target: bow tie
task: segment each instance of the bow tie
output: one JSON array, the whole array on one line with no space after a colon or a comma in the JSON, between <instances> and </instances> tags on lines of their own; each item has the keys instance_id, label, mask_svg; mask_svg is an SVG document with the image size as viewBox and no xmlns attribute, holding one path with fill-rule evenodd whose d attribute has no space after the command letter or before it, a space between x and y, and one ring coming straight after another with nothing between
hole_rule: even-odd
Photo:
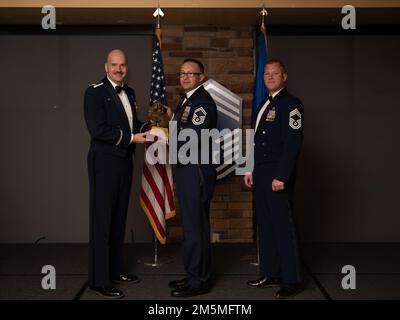
<instances>
[{"instance_id":1,"label":"bow tie","mask_svg":"<svg viewBox=\"0 0 400 320\"><path fill-rule=\"evenodd\" d=\"M274 98L270 95L269 95L266 101L270 100L269 101L271 102L273 99Z\"/></svg>"},{"instance_id":2,"label":"bow tie","mask_svg":"<svg viewBox=\"0 0 400 320\"><path fill-rule=\"evenodd\" d=\"M128 87L127 87L126 83L124 86L116 86L115 88L118 94L123 90L126 92Z\"/></svg>"}]
</instances>

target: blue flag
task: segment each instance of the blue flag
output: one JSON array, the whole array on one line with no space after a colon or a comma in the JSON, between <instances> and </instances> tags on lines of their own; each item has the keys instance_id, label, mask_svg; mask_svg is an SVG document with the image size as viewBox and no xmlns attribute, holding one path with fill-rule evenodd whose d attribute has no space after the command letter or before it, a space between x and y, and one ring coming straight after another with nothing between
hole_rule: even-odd
<instances>
[{"instance_id":1,"label":"blue flag","mask_svg":"<svg viewBox=\"0 0 400 320\"><path fill-rule=\"evenodd\" d=\"M264 66L267 60L267 42L266 44L267 37L265 25L261 25L261 32L259 38L259 47L257 64L255 84L254 85L253 101L251 118L253 124L257 113L259 105L264 98L268 95L268 90L265 85L263 77L264 73Z\"/></svg>"},{"instance_id":2,"label":"blue flag","mask_svg":"<svg viewBox=\"0 0 400 320\"><path fill-rule=\"evenodd\" d=\"M155 34L153 38L153 42L152 65L152 74L150 94L150 103L152 104L158 101L165 105L168 105L163 66L163 62L162 58L161 49L160 29L157 29Z\"/></svg>"}]
</instances>

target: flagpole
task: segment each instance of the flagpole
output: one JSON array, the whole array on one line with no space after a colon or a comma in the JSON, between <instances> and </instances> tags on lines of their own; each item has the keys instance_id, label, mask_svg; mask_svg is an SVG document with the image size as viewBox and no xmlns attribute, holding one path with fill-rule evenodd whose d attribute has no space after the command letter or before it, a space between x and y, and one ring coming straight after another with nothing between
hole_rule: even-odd
<instances>
[{"instance_id":1,"label":"flagpole","mask_svg":"<svg viewBox=\"0 0 400 320\"><path fill-rule=\"evenodd\" d=\"M263 5L262 9L259 14L261 15L262 19L261 27L261 31L263 32L266 50L267 50L267 42L266 33L265 18L268 14L268 12L265 7L265 5ZM254 266L258 266L260 265L259 238L258 228L255 228L256 236L256 252L257 254L254 260L250 261L250 264ZM257 214L254 208L254 199L253 201L253 216ZM253 221L255 220L257 219L253 219Z\"/></svg>"},{"instance_id":2,"label":"flagpole","mask_svg":"<svg viewBox=\"0 0 400 320\"><path fill-rule=\"evenodd\" d=\"M139 262L147 266L155 267L159 267L169 263L173 261L174 260L170 257L164 256L166 257L159 258L158 253L158 239L156 234L153 228L153 245L154 253L151 261L148 257L143 259L140 259ZM158 7L153 14L153 15L156 19L156 21L155 36L159 39L160 47L161 50L161 32L160 17L161 17L165 16L158 3Z\"/></svg>"},{"instance_id":3,"label":"flagpole","mask_svg":"<svg viewBox=\"0 0 400 320\"><path fill-rule=\"evenodd\" d=\"M256 227L252 229L254 229L255 238L254 236L254 239L256 247L256 255L249 255L242 259L240 260L249 260L249 264L253 266L259 266L260 262L259 245L259 239L258 228ZM265 53L267 50L267 38L265 22L265 18L268 14L268 12L265 7L265 5L264 4L259 13L261 17L261 24L260 28L263 38L264 36L265 48ZM254 196L253 198L252 204L253 210L253 226L256 226L257 226L256 215L256 213L254 201ZM254 107L253 105L252 120L254 116ZM256 66L257 62L255 65Z\"/></svg>"},{"instance_id":4,"label":"flagpole","mask_svg":"<svg viewBox=\"0 0 400 320\"><path fill-rule=\"evenodd\" d=\"M155 233L153 231L153 238L154 236L153 243L153 253L154 253L152 257L146 257L138 260L138 262L146 266L153 267L160 267L164 265L172 262L173 260L170 256L165 256L161 258L159 258L158 253L158 240Z\"/></svg>"},{"instance_id":5,"label":"flagpole","mask_svg":"<svg viewBox=\"0 0 400 320\"><path fill-rule=\"evenodd\" d=\"M156 236L154 233L154 265L157 265L158 261L158 241Z\"/></svg>"}]
</instances>

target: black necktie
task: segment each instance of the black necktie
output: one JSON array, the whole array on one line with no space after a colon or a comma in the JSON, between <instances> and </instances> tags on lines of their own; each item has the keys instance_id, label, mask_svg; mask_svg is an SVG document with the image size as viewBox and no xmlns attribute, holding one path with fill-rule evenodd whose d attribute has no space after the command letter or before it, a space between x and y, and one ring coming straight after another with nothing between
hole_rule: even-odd
<instances>
[{"instance_id":1,"label":"black necktie","mask_svg":"<svg viewBox=\"0 0 400 320\"><path fill-rule=\"evenodd\" d=\"M181 100L181 104L180 102L181 105L186 98L187 100L187 96L186 93L184 93L180 95Z\"/></svg>"},{"instance_id":2,"label":"black necktie","mask_svg":"<svg viewBox=\"0 0 400 320\"><path fill-rule=\"evenodd\" d=\"M262 120L262 119L266 117L268 111L270 110L269 105L268 105L263 112L263 113L260 119L260 123ZM264 103L264 104L268 101L269 101L271 105L271 103L273 99L273 98L270 94L266 99ZM258 124L257 130L258 132L258 128L261 126L259 125Z\"/></svg>"},{"instance_id":3,"label":"black necktie","mask_svg":"<svg viewBox=\"0 0 400 320\"><path fill-rule=\"evenodd\" d=\"M115 88L118 94L119 94L123 89L126 93L127 87L126 83L124 86L116 86Z\"/></svg>"},{"instance_id":4,"label":"black necktie","mask_svg":"<svg viewBox=\"0 0 400 320\"><path fill-rule=\"evenodd\" d=\"M186 98L187 100L187 96L186 93L184 93L180 95L180 101L178 105L178 108L177 109L181 108L185 100Z\"/></svg>"},{"instance_id":5,"label":"black necktie","mask_svg":"<svg viewBox=\"0 0 400 320\"><path fill-rule=\"evenodd\" d=\"M180 101L176 108L175 107L174 115L175 113L174 118L175 119L179 119L181 115L182 111L183 101L184 103L185 99L187 99L186 93L184 93L180 95Z\"/></svg>"},{"instance_id":6,"label":"black necktie","mask_svg":"<svg viewBox=\"0 0 400 320\"><path fill-rule=\"evenodd\" d=\"M273 99L273 98L270 94L266 99L264 103L263 102L263 106L267 101L269 101L271 105L271 103ZM269 109L268 107L270 106L268 105L263 112L262 118L263 116L264 118L264 114L266 114L266 113ZM262 109L262 106L261 107Z\"/></svg>"}]
</instances>

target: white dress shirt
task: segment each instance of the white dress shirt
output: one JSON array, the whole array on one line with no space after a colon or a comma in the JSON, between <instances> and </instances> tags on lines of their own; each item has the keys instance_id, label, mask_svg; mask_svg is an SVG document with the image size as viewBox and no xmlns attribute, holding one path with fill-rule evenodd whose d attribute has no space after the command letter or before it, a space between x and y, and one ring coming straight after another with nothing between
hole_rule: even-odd
<instances>
[{"instance_id":1,"label":"white dress shirt","mask_svg":"<svg viewBox=\"0 0 400 320\"><path fill-rule=\"evenodd\" d=\"M200 85L193 89L187 92L186 93L186 97L183 102L182 105L186 102L187 98L188 100L190 96L201 86L203 85L201 83Z\"/></svg>"},{"instance_id":2,"label":"white dress shirt","mask_svg":"<svg viewBox=\"0 0 400 320\"><path fill-rule=\"evenodd\" d=\"M126 115L128 119L129 125L132 133L133 125L133 115L131 105L129 101L128 97L125 91L126 90L121 90L121 91L119 94L117 93L121 101L125 111ZM118 85L115 83L107 76L108 79L115 89L115 87Z\"/></svg>"},{"instance_id":3,"label":"white dress shirt","mask_svg":"<svg viewBox=\"0 0 400 320\"><path fill-rule=\"evenodd\" d=\"M182 106L190 96L201 86L203 85L201 83L200 85L193 89L185 93L185 98L181 104ZM170 121L173 121L175 116L175 114L173 113Z\"/></svg>"}]
</instances>

